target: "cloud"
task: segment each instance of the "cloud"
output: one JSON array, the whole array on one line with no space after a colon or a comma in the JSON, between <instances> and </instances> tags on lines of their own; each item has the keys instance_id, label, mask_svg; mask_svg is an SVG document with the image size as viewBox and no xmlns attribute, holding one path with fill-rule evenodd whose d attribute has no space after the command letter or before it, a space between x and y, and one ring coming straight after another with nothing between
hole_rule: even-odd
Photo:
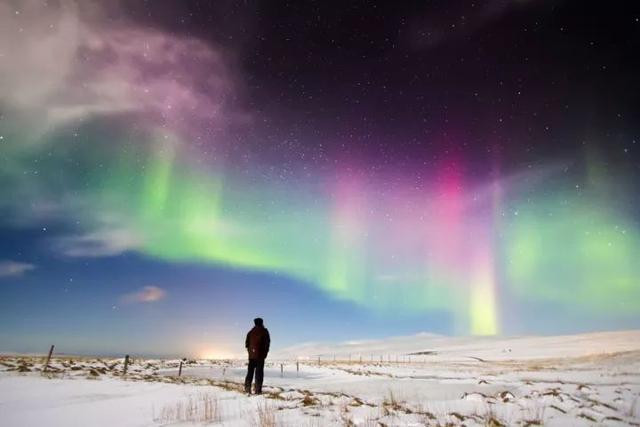
<instances>
[{"instance_id":1,"label":"cloud","mask_svg":"<svg viewBox=\"0 0 640 427\"><path fill-rule=\"evenodd\" d=\"M137 234L125 229L100 229L77 236L71 236L62 238L57 241L57 245L58 249L63 255L71 257L106 257L119 255L128 251L137 249L142 245L142 240Z\"/></svg>"},{"instance_id":2,"label":"cloud","mask_svg":"<svg viewBox=\"0 0 640 427\"><path fill-rule=\"evenodd\" d=\"M65 80L65 76L69 73L78 44L80 27L74 3L66 2L58 8L54 6L43 6L41 2L26 0L19 5L14 2L0 2L0 74L2 78L0 82L1 102L18 107L34 106L45 101Z\"/></svg>"},{"instance_id":3,"label":"cloud","mask_svg":"<svg viewBox=\"0 0 640 427\"><path fill-rule=\"evenodd\" d=\"M122 198L144 196L155 172L144 168L160 160L174 162L163 154L169 145L191 146L198 151L204 142L221 150L236 148L226 133L250 122L251 116L240 103L233 57L225 49L209 41L141 25L121 11L117 2L102 2L98 0L62 0L51 2L36 0L0 0L0 111L4 118L2 123L4 167L0 172L0 187L4 189L0 201L0 224L16 228L56 222L81 230L53 241L52 249L68 257L107 257L142 248L142 243L152 239L140 223L132 223L132 211L139 205L122 203ZM115 212L117 218L105 224L101 217L105 211ZM177 174L171 164L167 169L167 187ZM174 161L186 163L192 159L190 153ZM136 165L129 168L131 159L136 159Z\"/></svg>"},{"instance_id":4,"label":"cloud","mask_svg":"<svg viewBox=\"0 0 640 427\"><path fill-rule=\"evenodd\" d=\"M14 277L21 276L25 273L35 268L35 265L31 264L8 260L3 260L5 261L0 261L0 278L7 277Z\"/></svg>"},{"instance_id":5,"label":"cloud","mask_svg":"<svg viewBox=\"0 0 640 427\"><path fill-rule=\"evenodd\" d=\"M245 120L245 115L232 107L236 85L227 65L228 59L221 49L198 39L139 26L122 18L116 26L109 17L118 11L108 11L103 2L64 0L59 3L48 4L34 0L26 0L18 3L0 1L0 105L22 113L47 131L71 122L120 113L133 114L153 127L169 128L190 137L194 128L221 129L235 119Z\"/></svg>"},{"instance_id":6,"label":"cloud","mask_svg":"<svg viewBox=\"0 0 640 427\"><path fill-rule=\"evenodd\" d=\"M146 286L138 291L124 295L122 299L123 303L151 303L159 301L165 298L167 294L164 290L158 287L154 286Z\"/></svg>"}]
</instances>

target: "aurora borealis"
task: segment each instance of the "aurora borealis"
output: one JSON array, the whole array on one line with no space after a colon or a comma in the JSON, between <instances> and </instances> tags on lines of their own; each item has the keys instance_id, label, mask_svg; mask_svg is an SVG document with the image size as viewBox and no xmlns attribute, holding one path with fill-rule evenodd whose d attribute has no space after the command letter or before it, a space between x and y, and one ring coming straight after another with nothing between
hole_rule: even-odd
<instances>
[{"instance_id":1,"label":"aurora borealis","mask_svg":"<svg viewBox=\"0 0 640 427\"><path fill-rule=\"evenodd\" d=\"M640 326L640 239L637 71L638 13L613 5L595 29L596 9L577 2L493 1L482 6L467 2L371 7L355 2L352 7L324 4L275 5L264 2L119 2L108 7L97 2L0 1L0 239L0 279L3 291L0 337L9 349L29 350L41 344L40 326L54 318L46 336L59 335L75 351L119 351L135 339L126 332L135 326L136 352L175 353L166 341L177 329L188 352L234 352L236 335L254 315L263 315L282 345L319 338L362 337L429 331L453 334L550 333ZM96 343L92 332L77 323L113 330L112 344Z\"/></svg>"}]
</instances>

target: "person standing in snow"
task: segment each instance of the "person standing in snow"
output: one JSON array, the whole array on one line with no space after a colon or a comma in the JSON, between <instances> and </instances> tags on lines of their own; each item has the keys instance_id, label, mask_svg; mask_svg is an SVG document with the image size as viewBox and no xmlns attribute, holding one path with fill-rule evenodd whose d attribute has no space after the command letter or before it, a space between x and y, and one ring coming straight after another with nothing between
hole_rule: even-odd
<instances>
[{"instance_id":1,"label":"person standing in snow","mask_svg":"<svg viewBox=\"0 0 640 427\"><path fill-rule=\"evenodd\" d=\"M248 370L245 381L245 392L251 394L251 386L255 370L255 394L261 394L264 374L264 363L269 351L270 343L270 338L269 331L264 327L262 318L257 318L253 320L255 325L248 333L245 342L245 346L248 352Z\"/></svg>"}]
</instances>

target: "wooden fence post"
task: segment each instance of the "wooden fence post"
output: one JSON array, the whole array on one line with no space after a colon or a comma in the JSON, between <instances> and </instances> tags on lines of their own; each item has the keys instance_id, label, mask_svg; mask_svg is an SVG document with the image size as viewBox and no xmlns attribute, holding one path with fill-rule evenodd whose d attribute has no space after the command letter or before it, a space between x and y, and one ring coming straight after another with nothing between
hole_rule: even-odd
<instances>
[{"instance_id":1,"label":"wooden fence post","mask_svg":"<svg viewBox=\"0 0 640 427\"><path fill-rule=\"evenodd\" d=\"M181 375L183 365L183 361L181 360L180 362L178 374L178 377L182 376Z\"/></svg>"},{"instance_id":2,"label":"wooden fence post","mask_svg":"<svg viewBox=\"0 0 640 427\"><path fill-rule=\"evenodd\" d=\"M43 372L46 372L50 362L54 349L54 345L51 345L46 361L45 366L44 364Z\"/></svg>"},{"instance_id":3,"label":"wooden fence post","mask_svg":"<svg viewBox=\"0 0 640 427\"><path fill-rule=\"evenodd\" d=\"M299 361L296 361L296 370L298 374L299 372Z\"/></svg>"},{"instance_id":4,"label":"wooden fence post","mask_svg":"<svg viewBox=\"0 0 640 427\"><path fill-rule=\"evenodd\" d=\"M130 359L130 357L127 353L125 356L124 364L123 375L126 375Z\"/></svg>"},{"instance_id":5,"label":"wooden fence post","mask_svg":"<svg viewBox=\"0 0 640 427\"><path fill-rule=\"evenodd\" d=\"M281 372L281 377L285 376L284 375L283 368L283 364L280 364Z\"/></svg>"},{"instance_id":6,"label":"wooden fence post","mask_svg":"<svg viewBox=\"0 0 640 427\"><path fill-rule=\"evenodd\" d=\"M320 367L321 361L321 357L319 354L318 359L318 364Z\"/></svg>"}]
</instances>

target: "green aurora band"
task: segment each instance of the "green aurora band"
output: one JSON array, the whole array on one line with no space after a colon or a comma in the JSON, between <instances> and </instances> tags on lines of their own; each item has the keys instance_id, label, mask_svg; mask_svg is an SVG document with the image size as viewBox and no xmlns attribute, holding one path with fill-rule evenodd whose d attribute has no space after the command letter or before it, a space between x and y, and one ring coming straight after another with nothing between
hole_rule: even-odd
<instances>
[{"instance_id":1,"label":"green aurora band","mask_svg":"<svg viewBox=\"0 0 640 427\"><path fill-rule=\"evenodd\" d=\"M398 204L413 206L403 213L385 199L378 199L370 181L347 176L334 178L335 191L250 179L236 175L232 168L201 166L182 153L179 138L139 137L92 128L90 139L78 140L65 133L27 150L20 143L9 147L3 161L5 188L13 188L13 207L18 210L25 205L16 199L27 194L31 200L65 198L70 194L82 200L83 206L65 214L79 218L86 232L108 226L129 230L140 238L135 250L145 255L172 262L197 262L281 274L314 286L337 298L388 314L398 310L410 313L441 311L451 314L460 333L491 334L499 332L503 288L521 300L557 304L575 312L638 314L640 310L640 264L636 262L640 247L640 234L632 219L625 216L598 191L583 190L580 194L555 192L555 196L491 203L492 197L481 205L465 204L474 192L465 188L451 200L461 215L439 212L440 199L432 195L403 195ZM501 184L501 193L540 194L506 179ZM22 172L38 161L39 175L26 178ZM396 216L398 222L384 222L387 216ZM433 230L448 224L444 234ZM463 238L474 232L474 242ZM427 223L425 233L418 229ZM535 185L550 185L545 180Z\"/></svg>"}]
</instances>

